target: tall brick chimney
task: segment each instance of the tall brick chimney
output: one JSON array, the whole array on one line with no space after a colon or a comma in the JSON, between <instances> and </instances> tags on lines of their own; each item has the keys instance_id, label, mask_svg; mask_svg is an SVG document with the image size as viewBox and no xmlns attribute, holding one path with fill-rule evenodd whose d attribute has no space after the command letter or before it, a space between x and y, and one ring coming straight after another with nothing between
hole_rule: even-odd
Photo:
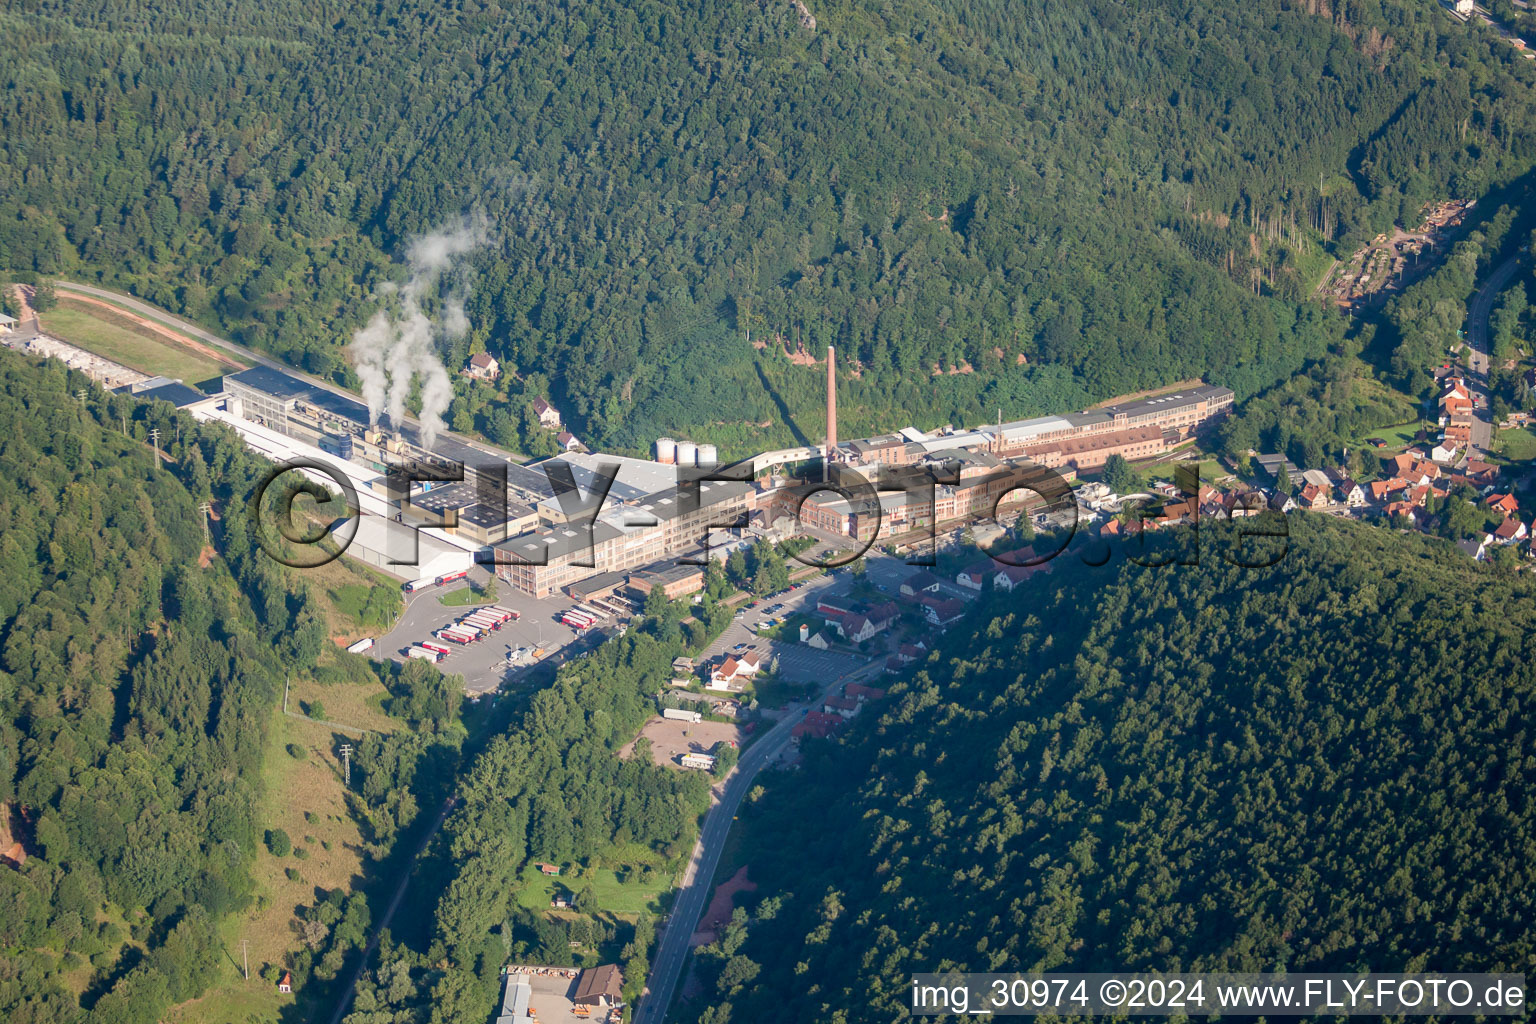
<instances>
[{"instance_id":1,"label":"tall brick chimney","mask_svg":"<svg viewBox=\"0 0 1536 1024\"><path fill-rule=\"evenodd\" d=\"M829 465L837 445L836 394L835 369L835 352L833 346L829 345L827 351L827 437L826 460Z\"/></svg>"}]
</instances>

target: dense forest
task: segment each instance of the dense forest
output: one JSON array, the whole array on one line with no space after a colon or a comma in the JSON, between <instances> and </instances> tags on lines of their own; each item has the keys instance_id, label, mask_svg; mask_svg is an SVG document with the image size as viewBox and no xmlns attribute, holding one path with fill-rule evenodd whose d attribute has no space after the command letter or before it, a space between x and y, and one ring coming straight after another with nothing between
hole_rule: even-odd
<instances>
[{"instance_id":1,"label":"dense forest","mask_svg":"<svg viewBox=\"0 0 1536 1024\"><path fill-rule=\"evenodd\" d=\"M227 429L198 427L169 406L104 395L77 373L0 352L0 564L0 805L10 842L21 842L24 864L0 867L0 1014L10 1021L156 1021L169 1005L199 994L229 964L218 922L253 897L249 867L264 833L255 817L267 730L286 668L313 663L326 636L306 590L252 547L245 506L264 467ZM218 558L205 545L202 500L222 511ZM158 466L144 434L160 426L173 462Z\"/></svg>"},{"instance_id":2,"label":"dense forest","mask_svg":"<svg viewBox=\"0 0 1536 1024\"><path fill-rule=\"evenodd\" d=\"M471 211L491 225L491 242L475 256L467 335L446 354L451 364L486 348L508 368L497 386L461 384L450 422L534 452L548 444L526 417L526 397L549 393L589 443L643 448L655 434L686 432L738 448L799 433L819 436L815 375L781 353L836 343L844 354L847 430L1030 414L1201 374L1249 395L1288 377L1337 338L1342 323L1301 300L1327 260L1442 196L1475 196L1528 170L1536 153L1531 67L1486 31L1407 0L1009 4L953 0L839 0L811 5L812 25L789 3L502 4L390 0L368 9L310 0L239 6L177 0L147 8L100 2L36 2L0 14L8 45L0 113L0 263L22 273L101 279L208 322L310 370L353 383L341 348L412 237Z\"/></svg>"},{"instance_id":3,"label":"dense forest","mask_svg":"<svg viewBox=\"0 0 1536 1024\"><path fill-rule=\"evenodd\" d=\"M1530 718L1536 675L1527 653L1536 623L1532 581L1468 564L1447 544L1314 516L1292 517L1288 555L1269 570L1238 569L1219 556L1235 524L1202 524L1199 565L1144 568L1118 560L1099 572L1075 565L1037 580L1028 597L991 597L892 688L887 703L856 718L842 739L808 744L803 769L774 777L741 815L746 831L740 854L758 888L723 938L700 953L707 988L687 1020L877 1020L899 1018L913 972L935 970L1193 970L1528 969L1536 926Z\"/></svg>"}]
</instances>

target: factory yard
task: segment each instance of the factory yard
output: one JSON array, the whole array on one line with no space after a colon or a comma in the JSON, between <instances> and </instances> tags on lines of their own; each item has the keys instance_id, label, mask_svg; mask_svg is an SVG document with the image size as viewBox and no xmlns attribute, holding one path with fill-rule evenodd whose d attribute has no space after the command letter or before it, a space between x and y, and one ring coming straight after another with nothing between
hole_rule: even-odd
<instances>
[{"instance_id":1,"label":"factory yard","mask_svg":"<svg viewBox=\"0 0 1536 1024\"><path fill-rule=\"evenodd\" d=\"M708 722L691 723L657 717L647 723L639 735L651 741L653 761L658 765L669 765L681 769L680 759L684 753L710 753L720 741L740 743L740 727L732 723ZM633 752L633 741L621 750L621 757L627 757Z\"/></svg>"},{"instance_id":2,"label":"factory yard","mask_svg":"<svg viewBox=\"0 0 1536 1024\"><path fill-rule=\"evenodd\" d=\"M433 640L433 632L472 613L477 606L446 607L437 599L444 594L460 592L468 586L467 581L445 588L433 587L406 597L406 610L393 629L377 641L371 656L403 663L410 647L424 640L440 644L451 651L437 666L444 674L463 676L466 690L471 696L493 692L505 682L514 682L542 660L559 655L579 637L575 630L555 619L558 614L576 605L574 601L563 596L538 599L510 591L503 583L498 597L491 604L520 612L520 618L467 647ZM509 666L507 655L519 648L544 650L542 657L526 657ZM484 585L488 574L485 566L475 566L469 576L476 585ZM599 624L598 630L618 624L613 620Z\"/></svg>"}]
</instances>

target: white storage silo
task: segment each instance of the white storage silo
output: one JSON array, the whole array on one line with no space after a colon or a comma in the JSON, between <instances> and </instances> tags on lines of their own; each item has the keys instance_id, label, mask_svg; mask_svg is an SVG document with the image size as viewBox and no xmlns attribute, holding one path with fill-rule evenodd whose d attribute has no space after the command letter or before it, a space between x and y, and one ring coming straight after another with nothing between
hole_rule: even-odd
<instances>
[{"instance_id":1,"label":"white storage silo","mask_svg":"<svg viewBox=\"0 0 1536 1024\"><path fill-rule=\"evenodd\" d=\"M693 466L697 464L698 448L695 443L688 441L679 441L676 448L676 461L678 465L687 466Z\"/></svg>"},{"instance_id":2,"label":"white storage silo","mask_svg":"<svg viewBox=\"0 0 1536 1024\"><path fill-rule=\"evenodd\" d=\"M656 458L659 463L666 464L674 464L676 460L677 446L675 440L669 437L659 437L656 442Z\"/></svg>"},{"instance_id":3,"label":"white storage silo","mask_svg":"<svg viewBox=\"0 0 1536 1024\"><path fill-rule=\"evenodd\" d=\"M697 454L697 464L700 466L715 466L718 462L718 451L716 445L707 443L698 445Z\"/></svg>"}]
</instances>

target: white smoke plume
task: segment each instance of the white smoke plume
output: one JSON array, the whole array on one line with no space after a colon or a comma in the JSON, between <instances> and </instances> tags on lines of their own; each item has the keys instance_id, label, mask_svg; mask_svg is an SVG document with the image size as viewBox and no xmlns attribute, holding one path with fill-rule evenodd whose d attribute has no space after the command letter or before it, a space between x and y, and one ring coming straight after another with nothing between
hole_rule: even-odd
<instances>
[{"instance_id":1,"label":"white smoke plume","mask_svg":"<svg viewBox=\"0 0 1536 1024\"><path fill-rule=\"evenodd\" d=\"M384 283L375 291L381 307L363 328L355 333L350 346L372 423L386 413L393 428L401 427L413 379L421 378L421 424L424 444L429 447L445 426L442 418L453 397L451 379L439 355L438 340L460 338L469 327L464 307L466 269L462 257L489 241L488 230L482 217L465 217L459 223L415 239L406 249L410 276L405 284ZM437 290L445 275L454 277L454 288L446 301L441 324L434 324L422 307L423 299Z\"/></svg>"}]
</instances>

